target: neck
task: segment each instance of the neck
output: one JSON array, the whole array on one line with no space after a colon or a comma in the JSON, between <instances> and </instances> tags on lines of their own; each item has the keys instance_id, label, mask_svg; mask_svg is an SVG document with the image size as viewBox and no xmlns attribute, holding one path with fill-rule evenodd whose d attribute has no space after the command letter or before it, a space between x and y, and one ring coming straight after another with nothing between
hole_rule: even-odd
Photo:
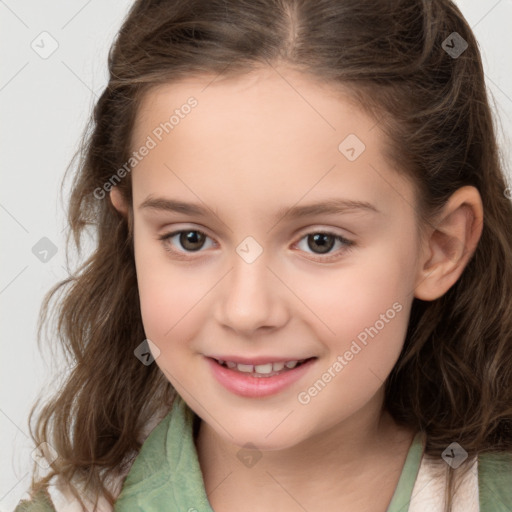
<instances>
[{"instance_id":1,"label":"neck","mask_svg":"<svg viewBox=\"0 0 512 512\"><path fill-rule=\"evenodd\" d=\"M196 442L199 460L208 497L215 512L278 509L283 511L304 509L329 511L344 509L339 505L362 507L372 499L368 509L378 511L372 491L367 484L371 481L381 496L384 512L390 501L414 435L412 430L399 427L388 413L382 410L383 395L379 393L363 408L355 414L331 428L286 449L261 452L256 452L257 462L246 465L240 459L241 447L232 444L219 435L206 422L201 422ZM388 492L381 493L383 486Z\"/></svg>"}]
</instances>

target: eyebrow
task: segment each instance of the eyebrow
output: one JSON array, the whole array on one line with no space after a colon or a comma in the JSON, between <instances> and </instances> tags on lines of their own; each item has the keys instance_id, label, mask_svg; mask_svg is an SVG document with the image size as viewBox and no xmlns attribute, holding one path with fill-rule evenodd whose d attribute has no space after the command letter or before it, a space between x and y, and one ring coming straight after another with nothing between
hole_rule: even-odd
<instances>
[{"instance_id":1,"label":"eyebrow","mask_svg":"<svg viewBox=\"0 0 512 512\"><path fill-rule=\"evenodd\" d=\"M336 198L328 198L323 201L305 205L279 208L274 215L275 219L280 219L284 217L297 218L326 214L339 214L362 211L366 212L381 213L375 206L368 202ZM175 212L200 217L206 217L213 212L206 207L196 203L190 203L168 198L148 196L140 205L138 209L147 209L159 211Z\"/></svg>"}]
</instances>

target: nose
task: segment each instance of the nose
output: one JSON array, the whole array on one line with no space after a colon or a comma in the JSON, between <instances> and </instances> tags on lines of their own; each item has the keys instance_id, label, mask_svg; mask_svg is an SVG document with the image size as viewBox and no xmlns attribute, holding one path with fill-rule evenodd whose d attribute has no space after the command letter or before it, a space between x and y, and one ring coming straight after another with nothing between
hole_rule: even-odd
<instances>
[{"instance_id":1,"label":"nose","mask_svg":"<svg viewBox=\"0 0 512 512\"><path fill-rule=\"evenodd\" d=\"M286 288L276 276L274 271L268 268L264 253L255 261L249 264L236 254L233 258L232 269L224 279L219 290L219 296L215 306L216 321L240 335L247 336L255 335L258 331L270 331L286 325L290 317L289 313L287 292Z\"/></svg>"}]
</instances>

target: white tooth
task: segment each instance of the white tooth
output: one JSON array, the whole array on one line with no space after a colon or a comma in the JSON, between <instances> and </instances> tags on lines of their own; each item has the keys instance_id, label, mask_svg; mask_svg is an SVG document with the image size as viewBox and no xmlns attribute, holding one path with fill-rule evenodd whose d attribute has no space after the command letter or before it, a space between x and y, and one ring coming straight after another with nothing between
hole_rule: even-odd
<instances>
[{"instance_id":1,"label":"white tooth","mask_svg":"<svg viewBox=\"0 0 512 512\"><path fill-rule=\"evenodd\" d=\"M219 359L218 362L218 363L222 365L222 363L223 365L225 361Z\"/></svg>"},{"instance_id":2,"label":"white tooth","mask_svg":"<svg viewBox=\"0 0 512 512\"><path fill-rule=\"evenodd\" d=\"M268 374L272 372L273 367L272 363L267 363L269 364L255 365L255 372L263 374Z\"/></svg>"},{"instance_id":3,"label":"white tooth","mask_svg":"<svg viewBox=\"0 0 512 512\"><path fill-rule=\"evenodd\" d=\"M284 364L283 362L274 362L273 365L273 371L279 371L283 369L285 365Z\"/></svg>"},{"instance_id":4,"label":"white tooth","mask_svg":"<svg viewBox=\"0 0 512 512\"><path fill-rule=\"evenodd\" d=\"M293 369L298 363L298 361L289 361L285 363L285 366L290 369Z\"/></svg>"},{"instance_id":5,"label":"white tooth","mask_svg":"<svg viewBox=\"0 0 512 512\"><path fill-rule=\"evenodd\" d=\"M236 363L231 361L227 361L226 364L228 368L232 369L236 367L237 365Z\"/></svg>"},{"instance_id":6,"label":"white tooth","mask_svg":"<svg viewBox=\"0 0 512 512\"><path fill-rule=\"evenodd\" d=\"M254 365L242 364L237 364L237 369L242 372L253 372Z\"/></svg>"}]
</instances>

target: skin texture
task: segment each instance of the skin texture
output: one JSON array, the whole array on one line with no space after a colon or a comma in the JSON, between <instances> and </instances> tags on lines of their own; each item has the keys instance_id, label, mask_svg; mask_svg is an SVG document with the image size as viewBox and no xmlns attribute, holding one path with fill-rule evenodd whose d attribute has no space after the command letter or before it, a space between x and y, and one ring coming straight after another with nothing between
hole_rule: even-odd
<instances>
[{"instance_id":1,"label":"skin texture","mask_svg":"<svg viewBox=\"0 0 512 512\"><path fill-rule=\"evenodd\" d=\"M457 190L421 241L416 227L414 188L382 158L386 140L376 123L339 93L287 67L262 69L235 79L220 80L208 75L160 86L143 98L132 139L134 149L140 147L155 128L193 95L199 104L172 129L132 171L133 205L127 205L116 188L109 193L114 206L125 215L133 215L135 258L145 334L160 350L156 363L202 421L196 445L210 502L216 511L293 510L387 510L415 432L399 427L383 409L383 384L397 360L403 344L413 297L431 301L443 295L459 278L480 237L483 216L480 195L472 186ZM271 356L289 359L317 358L300 380L278 393L261 399L234 396L214 379L205 355ZM367 343L307 404L298 400L350 347L353 341L398 303L401 307ZM319 202L335 198L370 202L380 213L364 210L296 218L275 214L279 209ZM210 211L206 217L139 207L150 195L206 205ZM198 251L187 253L178 236L163 242L157 237L179 230L202 230L208 237ZM349 248L339 241L324 255L307 236L327 231L354 242ZM337 147L350 134L355 134L367 148L352 162ZM235 249L250 235L264 251L250 264ZM246 467L236 455L247 442L257 446L261 457L253 467ZM164 248L174 247L175 255Z\"/></svg>"}]
</instances>

